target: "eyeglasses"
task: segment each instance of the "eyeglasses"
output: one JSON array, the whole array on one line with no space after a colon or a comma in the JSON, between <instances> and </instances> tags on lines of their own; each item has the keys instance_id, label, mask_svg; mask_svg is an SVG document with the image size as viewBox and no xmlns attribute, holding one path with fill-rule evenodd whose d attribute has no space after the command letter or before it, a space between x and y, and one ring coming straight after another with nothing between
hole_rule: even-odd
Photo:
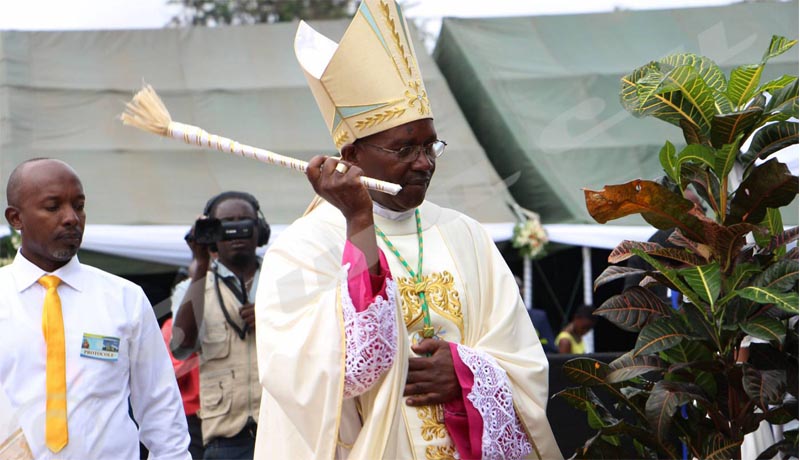
<instances>
[{"instance_id":1,"label":"eyeglasses","mask_svg":"<svg viewBox=\"0 0 800 460\"><path fill-rule=\"evenodd\" d=\"M447 144L444 140L436 140L427 144L406 146L397 150L390 149L377 145L365 142L359 142L359 144L365 145L382 150L382 151L392 154L399 163L410 163L415 161L419 157L420 152L424 152L427 158L432 162L443 154Z\"/></svg>"}]
</instances>

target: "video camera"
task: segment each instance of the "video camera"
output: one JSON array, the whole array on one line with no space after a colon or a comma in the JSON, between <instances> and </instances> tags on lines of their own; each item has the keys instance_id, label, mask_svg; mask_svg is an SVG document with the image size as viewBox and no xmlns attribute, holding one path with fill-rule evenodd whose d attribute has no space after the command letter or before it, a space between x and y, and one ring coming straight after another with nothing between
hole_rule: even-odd
<instances>
[{"instance_id":1,"label":"video camera","mask_svg":"<svg viewBox=\"0 0 800 460\"><path fill-rule=\"evenodd\" d=\"M187 242L193 241L199 244L211 244L221 241L252 238L255 228L255 221L251 219L247 219L235 221L222 221L216 218L204 218L196 220L193 236L191 230L185 237Z\"/></svg>"}]
</instances>

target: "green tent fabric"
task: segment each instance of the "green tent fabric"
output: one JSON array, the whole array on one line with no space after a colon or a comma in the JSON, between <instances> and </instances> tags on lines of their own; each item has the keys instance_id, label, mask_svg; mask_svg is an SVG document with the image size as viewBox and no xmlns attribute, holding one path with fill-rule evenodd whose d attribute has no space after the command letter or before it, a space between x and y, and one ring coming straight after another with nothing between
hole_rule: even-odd
<instances>
[{"instance_id":1,"label":"green tent fabric","mask_svg":"<svg viewBox=\"0 0 800 460\"><path fill-rule=\"evenodd\" d=\"M520 205L540 213L545 223L594 223L586 209L581 188L599 189L608 184L622 183L637 178L653 179L663 175L657 156L666 139L678 145L684 144L680 129L654 119L634 119L618 102L619 78L649 61L676 52L694 52L712 58L727 70L742 64L759 62L773 34L798 38L798 2L781 2L742 3L723 7L649 11L620 11L603 14L477 19L445 19L434 56L470 124L499 174L510 182L510 191ZM761 81L785 74L797 75L797 48L771 61ZM785 223L797 224L797 205L786 207ZM617 224L644 224L638 215L613 222Z\"/></svg>"},{"instance_id":2,"label":"green tent fabric","mask_svg":"<svg viewBox=\"0 0 800 460\"><path fill-rule=\"evenodd\" d=\"M229 188L249 191L258 198L270 224L288 224L301 215L314 194L302 174L213 151L199 149L123 126L116 118L143 80L153 85L164 100L174 120L195 125L237 141L307 160L315 154L335 154L335 149L294 55L293 41L297 23L254 26L118 31L40 32L0 31L0 179L5 184L12 168L25 159L44 156L62 159L73 165L82 178L88 196L87 211L89 224L191 224L200 214L208 197ZM440 204L463 211L482 222L511 222L515 219L505 204L511 197L470 130L435 63L418 41L416 46L440 137L449 143L448 151L441 159L428 197ZM349 21L325 21L311 24L336 41L342 35Z\"/></svg>"}]
</instances>

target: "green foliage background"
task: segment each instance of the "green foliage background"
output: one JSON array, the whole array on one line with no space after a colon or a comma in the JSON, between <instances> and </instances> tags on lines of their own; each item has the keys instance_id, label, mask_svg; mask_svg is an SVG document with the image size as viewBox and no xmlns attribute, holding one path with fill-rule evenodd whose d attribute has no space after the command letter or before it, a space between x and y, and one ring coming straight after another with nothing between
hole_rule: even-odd
<instances>
[{"instance_id":1,"label":"green foliage background","mask_svg":"<svg viewBox=\"0 0 800 460\"><path fill-rule=\"evenodd\" d=\"M787 245L798 240L798 228L784 229L779 208L790 204L798 194L798 178L771 155L787 146L798 143L798 78L789 74L764 83L759 80L768 60L793 48L798 41L774 36L760 63L739 66L726 76L712 59L689 53L672 55L644 65L621 79L621 104L636 117L652 116L680 128L688 145L680 152L667 141L658 156L667 177L661 182L638 180L584 193L589 213L600 223L637 213L656 228L672 231L668 247L653 243L624 241L609 255L609 263L616 264L638 255L652 267L644 270L612 264L595 280L595 286L629 276L644 276L642 283L608 300L595 311L621 328L639 333L635 348L610 364L583 357L565 363L564 373L579 386L558 393L571 404L587 412L590 426L598 431L576 454L576 458L680 458L681 445L686 446L691 457L707 459L739 459L744 436L756 430L762 421L779 425L798 419L798 248L787 251ZM798 455L797 430L786 431L785 439L768 448L759 458ZM647 288L653 285L665 286L683 295L678 311ZM745 140L752 138L748 149L741 148ZM745 339L754 341L747 347L742 346ZM698 195L700 204L688 199Z\"/></svg>"}]
</instances>

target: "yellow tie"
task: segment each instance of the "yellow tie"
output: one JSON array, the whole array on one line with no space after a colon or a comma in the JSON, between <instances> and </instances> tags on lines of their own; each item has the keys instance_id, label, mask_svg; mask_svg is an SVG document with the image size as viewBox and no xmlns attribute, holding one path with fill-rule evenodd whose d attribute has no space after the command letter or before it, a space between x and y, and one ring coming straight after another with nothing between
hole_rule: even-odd
<instances>
[{"instance_id":1,"label":"yellow tie","mask_svg":"<svg viewBox=\"0 0 800 460\"><path fill-rule=\"evenodd\" d=\"M65 337L61 304L57 289L61 281L56 275L46 275L39 278L39 283L46 288L46 292L42 317L42 327L46 345L46 354L47 358L46 367L46 431L45 435L46 445L52 452L57 453L68 444L65 351Z\"/></svg>"}]
</instances>

